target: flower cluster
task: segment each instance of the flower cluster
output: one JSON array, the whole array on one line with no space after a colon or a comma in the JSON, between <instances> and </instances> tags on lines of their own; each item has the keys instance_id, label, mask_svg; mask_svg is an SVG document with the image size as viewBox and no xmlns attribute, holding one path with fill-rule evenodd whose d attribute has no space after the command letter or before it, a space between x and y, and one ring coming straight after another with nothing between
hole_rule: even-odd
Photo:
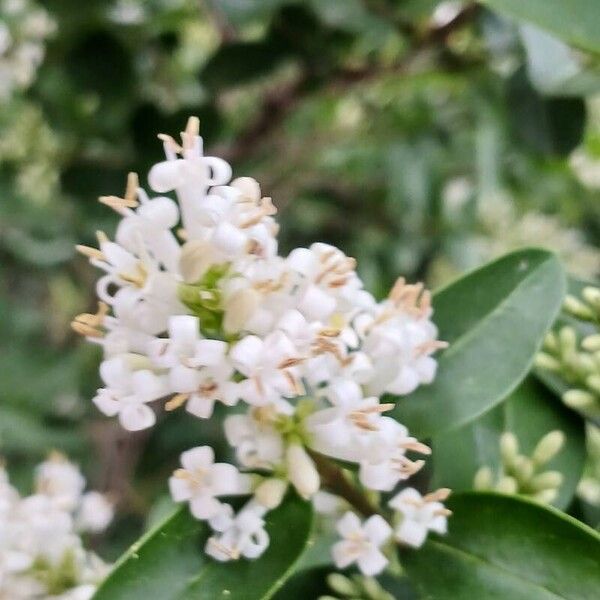
<instances>
[{"instance_id":1,"label":"flower cluster","mask_svg":"<svg viewBox=\"0 0 600 600\"><path fill-rule=\"evenodd\" d=\"M269 544L264 515L280 504L290 485L305 499L311 499L322 487L317 457L327 457L356 464L360 484L368 491L390 492L420 469L430 449L411 436L407 428L385 413L394 408L394 402L380 402L384 394L403 396L432 381L436 372L435 351L446 346L437 339L429 292L400 278L384 301L378 302L364 289L353 260L337 248L323 243L296 249L284 258L278 254L276 208L251 177L232 179L231 167L223 160L204 155L197 119L191 118L181 142L161 134L167 159L153 166L147 178L155 197L140 188L136 174L130 174L124 197L109 196L99 199L122 215L113 242L105 233L98 233L99 248L78 247L103 274L96 285L100 301L98 313L78 315L72 325L76 331L104 347L104 358L100 370L104 384L93 401L104 414L117 417L124 428L134 431L154 426L161 405L167 411L183 408L195 418L210 419L218 404L227 408L223 432L235 455L238 465L216 462L212 448L203 445L185 452L169 483L174 500L188 503L194 516L208 522L214 531L205 550L217 560L258 557ZM439 530L440 507L417 496L398 501L397 510L426 528ZM252 497L237 514L223 498L237 495ZM421 544L425 535L406 524L406 543Z\"/></svg>"},{"instance_id":2,"label":"flower cluster","mask_svg":"<svg viewBox=\"0 0 600 600\"><path fill-rule=\"evenodd\" d=\"M559 430L555 430L548 433L540 439L529 457L520 452L518 439L513 432L504 432L500 438L501 470L497 475L489 466L482 466L477 472L474 479L474 488L480 490L495 490L503 493L524 495L543 503L551 503L556 500L563 482L563 475L557 470L543 470L561 450L565 441L565 435Z\"/></svg>"},{"instance_id":3,"label":"flower cluster","mask_svg":"<svg viewBox=\"0 0 600 600\"><path fill-rule=\"evenodd\" d=\"M35 479L35 493L23 498L10 483L5 468L0 469L0 598L13 600L37 598L64 600L86 600L92 596L98 583L106 573L107 567L97 556L84 549L80 535L84 533L97 533L105 529L113 518L112 506L104 496L94 491L84 492L86 483L78 468L56 452L48 460L37 467Z\"/></svg>"},{"instance_id":4,"label":"flower cluster","mask_svg":"<svg viewBox=\"0 0 600 600\"><path fill-rule=\"evenodd\" d=\"M0 101L8 99L12 94L14 90L24 89L30 86L43 59L45 51L44 45L46 38L54 32L55 25L45 10L39 7L30 0L0 0L0 14L3 18L0 22Z\"/></svg>"},{"instance_id":5,"label":"flower cluster","mask_svg":"<svg viewBox=\"0 0 600 600\"><path fill-rule=\"evenodd\" d=\"M581 299L571 295L567 296L563 308L568 315L582 321L577 331L572 325L565 325L556 332L552 331L546 336L542 350L536 357L536 366L559 377L561 381L561 386L568 389L561 395L565 404L592 420L599 420L600 413L600 288L588 286L583 289Z\"/></svg>"}]
</instances>

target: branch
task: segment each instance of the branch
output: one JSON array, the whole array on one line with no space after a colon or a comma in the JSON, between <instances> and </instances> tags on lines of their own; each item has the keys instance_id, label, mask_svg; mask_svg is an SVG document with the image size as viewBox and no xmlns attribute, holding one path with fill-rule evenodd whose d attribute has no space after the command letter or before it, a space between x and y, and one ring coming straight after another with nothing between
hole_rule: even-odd
<instances>
[{"instance_id":1,"label":"branch","mask_svg":"<svg viewBox=\"0 0 600 600\"><path fill-rule=\"evenodd\" d=\"M256 120L243 131L232 144L226 147L212 149L209 151L231 162L239 161L254 153L257 145L265 141L279 126L298 104L312 89L308 84L310 80L310 72L306 70L286 86L281 86L266 95ZM398 74L406 71L421 54L425 50L445 42L451 34L471 21L478 11L478 5L473 3L465 6L453 19L442 25L429 28L416 42L414 48L395 65L382 69L375 68L371 65L356 69L342 68L334 71L325 86L326 90L340 90L388 74Z\"/></svg>"},{"instance_id":2,"label":"branch","mask_svg":"<svg viewBox=\"0 0 600 600\"><path fill-rule=\"evenodd\" d=\"M314 452L310 452L323 483L327 487L334 493L344 499L353 507L364 516L371 516L380 512L378 508L363 494L361 490L352 484L347 478L343 470L332 461L324 456Z\"/></svg>"}]
</instances>

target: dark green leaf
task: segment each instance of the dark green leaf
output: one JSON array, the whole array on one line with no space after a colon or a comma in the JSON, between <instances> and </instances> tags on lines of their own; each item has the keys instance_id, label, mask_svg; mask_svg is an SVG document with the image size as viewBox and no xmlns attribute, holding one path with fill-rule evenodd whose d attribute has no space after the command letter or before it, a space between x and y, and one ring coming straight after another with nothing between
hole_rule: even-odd
<instances>
[{"instance_id":1,"label":"dark green leaf","mask_svg":"<svg viewBox=\"0 0 600 600\"><path fill-rule=\"evenodd\" d=\"M592 529L554 509L546 508L524 499L487 493L466 493L457 495L448 502L449 508L455 512L449 521L449 533L445 536L432 536L420 550L407 552L401 561L424 598L431 600L484 600L595 600L600 588L600 535Z\"/></svg>"},{"instance_id":2,"label":"dark green leaf","mask_svg":"<svg viewBox=\"0 0 600 600\"><path fill-rule=\"evenodd\" d=\"M505 402L467 426L434 438L433 444L434 468L434 487L449 487L455 490L471 490L476 471L482 466L498 467L500 462L499 439L502 431L512 431L517 435L522 453L530 455L539 440L548 432L557 429L565 432L566 440L561 452L547 466L547 470L559 470L565 477L554 505L563 509L569 505L581 476L586 455L584 427L581 419L566 407L540 384L532 378L528 378Z\"/></svg>"},{"instance_id":3,"label":"dark green leaf","mask_svg":"<svg viewBox=\"0 0 600 600\"><path fill-rule=\"evenodd\" d=\"M272 597L290 575L293 567L306 546L310 533L312 518L311 505L290 494L280 507L267 515L267 530L271 539L270 546L262 557L254 561L242 560L220 564L205 555L203 549L210 532L205 524L192 518L186 506L181 508L159 526L140 539L118 562L111 573L94 596L94 600L139 600L143 598L154 598L162 600L214 600L220 598L231 600L265 600Z\"/></svg>"},{"instance_id":4,"label":"dark green leaf","mask_svg":"<svg viewBox=\"0 0 600 600\"><path fill-rule=\"evenodd\" d=\"M526 375L548 329L554 320L563 300L565 285L564 275L559 261L552 253L536 249L526 249L509 254L465 276L434 295L434 319L440 330L440 338L449 342L451 346L440 355L438 375L432 385L422 387L408 397L399 399L393 414L398 420L406 424L415 435L422 437L449 430L469 423L495 406L511 393Z\"/></svg>"}]
</instances>

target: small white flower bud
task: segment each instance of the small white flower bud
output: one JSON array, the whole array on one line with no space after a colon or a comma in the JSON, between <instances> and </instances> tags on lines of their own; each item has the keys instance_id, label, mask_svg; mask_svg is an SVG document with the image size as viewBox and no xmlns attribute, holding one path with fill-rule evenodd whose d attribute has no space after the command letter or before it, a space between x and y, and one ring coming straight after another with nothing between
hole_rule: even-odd
<instances>
[{"instance_id":1,"label":"small white flower bud","mask_svg":"<svg viewBox=\"0 0 600 600\"><path fill-rule=\"evenodd\" d=\"M246 288L235 291L230 297L225 300L225 314L223 322L223 328L226 333L237 333L244 328L245 325L258 307L260 302L261 296L257 291L251 288Z\"/></svg>"},{"instance_id":2,"label":"small white flower bud","mask_svg":"<svg viewBox=\"0 0 600 600\"><path fill-rule=\"evenodd\" d=\"M559 346L558 345L558 340L554 332L550 331L546 335L544 339L543 346L544 349L554 352L558 350Z\"/></svg>"},{"instance_id":3,"label":"small white flower bud","mask_svg":"<svg viewBox=\"0 0 600 600\"><path fill-rule=\"evenodd\" d=\"M501 477L496 486L496 491L507 494L516 494L518 490L518 486L516 480L512 477L506 476Z\"/></svg>"},{"instance_id":4,"label":"small white flower bud","mask_svg":"<svg viewBox=\"0 0 600 600\"><path fill-rule=\"evenodd\" d=\"M532 460L525 456L520 455L514 458L512 466L513 471L516 478L520 484L524 484L528 482L533 475L534 471L534 465Z\"/></svg>"},{"instance_id":5,"label":"small white flower bud","mask_svg":"<svg viewBox=\"0 0 600 600\"><path fill-rule=\"evenodd\" d=\"M568 294L564 302L564 309L571 314L577 318L584 320L590 320L594 318L594 313L589 307L574 296Z\"/></svg>"},{"instance_id":6,"label":"small white flower bud","mask_svg":"<svg viewBox=\"0 0 600 600\"><path fill-rule=\"evenodd\" d=\"M335 592L344 596L353 597L358 597L361 593L361 591L357 585L350 579L339 573L332 573L327 578L327 582L330 588Z\"/></svg>"},{"instance_id":7,"label":"small white flower bud","mask_svg":"<svg viewBox=\"0 0 600 600\"><path fill-rule=\"evenodd\" d=\"M584 299L597 310L600 309L600 288L592 287L585 287L582 293Z\"/></svg>"},{"instance_id":8,"label":"small white flower bud","mask_svg":"<svg viewBox=\"0 0 600 600\"><path fill-rule=\"evenodd\" d=\"M577 341L576 334L575 330L572 327L566 326L559 331L559 340L562 352L565 353L570 352L575 350Z\"/></svg>"},{"instance_id":9,"label":"small white flower bud","mask_svg":"<svg viewBox=\"0 0 600 600\"><path fill-rule=\"evenodd\" d=\"M591 352L595 352L600 351L600 334L596 334L585 337L582 341L582 345L583 349Z\"/></svg>"},{"instance_id":10,"label":"small white flower bud","mask_svg":"<svg viewBox=\"0 0 600 600\"><path fill-rule=\"evenodd\" d=\"M539 491L547 489L558 489L562 485L563 479L563 475L557 471L548 471L535 476L530 480L530 485L534 490Z\"/></svg>"},{"instance_id":11,"label":"small white flower bud","mask_svg":"<svg viewBox=\"0 0 600 600\"><path fill-rule=\"evenodd\" d=\"M197 283L213 263L214 250L212 245L205 241L199 240L193 240L183 245L180 258L179 268L185 282L190 283Z\"/></svg>"},{"instance_id":12,"label":"small white flower bud","mask_svg":"<svg viewBox=\"0 0 600 600\"><path fill-rule=\"evenodd\" d=\"M539 368L557 372L561 370L560 362L553 357L548 354L544 352L539 352L535 358L535 366Z\"/></svg>"},{"instance_id":13,"label":"small white flower bud","mask_svg":"<svg viewBox=\"0 0 600 600\"><path fill-rule=\"evenodd\" d=\"M563 432L559 430L555 430L545 435L538 443L533 451L532 458L533 462L537 465L543 465L547 463L560 451L563 446L565 441L565 437Z\"/></svg>"},{"instance_id":14,"label":"small white flower bud","mask_svg":"<svg viewBox=\"0 0 600 600\"><path fill-rule=\"evenodd\" d=\"M257 501L269 510L273 510L280 505L286 492L288 483L280 479L272 478L261 483L255 491L255 497Z\"/></svg>"},{"instance_id":15,"label":"small white flower bud","mask_svg":"<svg viewBox=\"0 0 600 600\"><path fill-rule=\"evenodd\" d=\"M513 432L504 432L500 438L500 449L502 460L505 464L510 465L518 455L519 449L518 441Z\"/></svg>"},{"instance_id":16,"label":"small white flower bud","mask_svg":"<svg viewBox=\"0 0 600 600\"><path fill-rule=\"evenodd\" d=\"M576 410L586 410L593 409L597 405L596 397L590 392L579 389L572 389L563 394L562 399L566 405Z\"/></svg>"},{"instance_id":17,"label":"small white flower bud","mask_svg":"<svg viewBox=\"0 0 600 600\"><path fill-rule=\"evenodd\" d=\"M473 487L477 490L487 490L492 489L493 485L493 473L490 467L483 466L475 474Z\"/></svg>"},{"instance_id":18,"label":"small white flower bud","mask_svg":"<svg viewBox=\"0 0 600 600\"><path fill-rule=\"evenodd\" d=\"M288 473L288 478L302 497L308 499L318 491L320 487L320 478L313 461L304 448L304 447L298 444L292 444L287 448L286 457L286 462Z\"/></svg>"},{"instance_id":19,"label":"small white flower bud","mask_svg":"<svg viewBox=\"0 0 600 600\"><path fill-rule=\"evenodd\" d=\"M586 383L590 390L599 394L600 394L600 375L596 374L592 375L591 375L586 378Z\"/></svg>"},{"instance_id":20,"label":"small white flower bud","mask_svg":"<svg viewBox=\"0 0 600 600\"><path fill-rule=\"evenodd\" d=\"M533 496L533 499L541 503L548 504L552 503L556 499L558 495L558 489L545 489L538 492Z\"/></svg>"}]
</instances>

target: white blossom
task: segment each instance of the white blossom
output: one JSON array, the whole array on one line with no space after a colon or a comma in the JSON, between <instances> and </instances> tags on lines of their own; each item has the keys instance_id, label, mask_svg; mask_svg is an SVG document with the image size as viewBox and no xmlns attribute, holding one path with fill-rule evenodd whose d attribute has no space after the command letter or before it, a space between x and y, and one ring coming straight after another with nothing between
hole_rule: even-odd
<instances>
[{"instance_id":1,"label":"white blossom","mask_svg":"<svg viewBox=\"0 0 600 600\"><path fill-rule=\"evenodd\" d=\"M371 576L379 574L389 562L381 549L391 536L392 530L388 523L379 515L374 515L370 517L362 524L357 515L351 512L346 512L337 522L337 530L342 540L334 544L332 551L333 559L337 567L343 569L355 563L364 575Z\"/></svg>"},{"instance_id":2,"label":"white blossom","mask_svg":"<svg viewBox=\"0 0 600 600\"><path fill-rule=\"evenodd\" d=\"M245 494L250 493L250 482L248 477L241 474L234 466L227 463L215 463L213 449L207 446L202 446L184 452L181 456L182 469L177 470L169 480L170 489L174 500L178 502L185 501L189 502L191 512L198 519L207 520L217 516L225 506L217 497Z\"/></svg>"},{"instance_id":3,"label":"white blossom","mask_svg":"<svg viewBox=\"0 0 600 600\"><path fill-rule=\"evenodd\" d=\"M420 547L424 542L430 530L440 534L447 533L447 518L450 514L441 501L448 497L449 491L445 489L423 496L416 490L412 488L406 488L390 500L389 506L395 510L399 521L394 532L395 539L402 543L414 547Z\"/></svg>"},{"instance_id":4,"label":"white blossom","mask_svg":"<svg viewBox=\"0 0 600 600\"><path fill-rule=\"evenodd\" d=\"M410 435L405 426L386 413L394 408L395 398L381 400L384 394L405 395L434 380L437 364L433 354L446 345L437 340L430 295L422 286L399 279L387 298L379 303L364 289L353 259L337 248L321 242L292 250L287 257L278 256L276 209L270 198L264 197L257 181L247 177L232 178L231 166L217 157L205 156L197 119L191 117L179 143L167 135L160 135L167 158L152 167L147 177L153 196L140 187L137 175L130 173L124 196L105 196L100 199L121 217L114 240L100 232L97 248L78 247L102 273L96 288L100 301L97 313L76 316L72 328L103 348L104 358L100 370L104 384L93 401L107 416L117 416L123 427L132 431L154 426L160 413L184 408L195 417L210 419L218 402L224 406L223 432L235 455L235 463L252 474L240 472L234 464L215 463L213 450L205 445L182 453L182 466L169 481L174 500L189 503L192 514L215 530L205 551L217 560L258 557L269 544L263 516L281 503L288 489L305 499L315 499L330 482L316 470L335 458L358 466L358 484L368 490L390 492L425 464L408 456L409 451L427 455L431 450ZM380 550L387 525L381 518L371 517L363 527L353 515L342 519L345 540L336 546L337 560L345 565L356 561L365 573L377 573L387 562ZM233 494L252 496L237 515L222 499Z\"/></svg>"}]
</instances>

